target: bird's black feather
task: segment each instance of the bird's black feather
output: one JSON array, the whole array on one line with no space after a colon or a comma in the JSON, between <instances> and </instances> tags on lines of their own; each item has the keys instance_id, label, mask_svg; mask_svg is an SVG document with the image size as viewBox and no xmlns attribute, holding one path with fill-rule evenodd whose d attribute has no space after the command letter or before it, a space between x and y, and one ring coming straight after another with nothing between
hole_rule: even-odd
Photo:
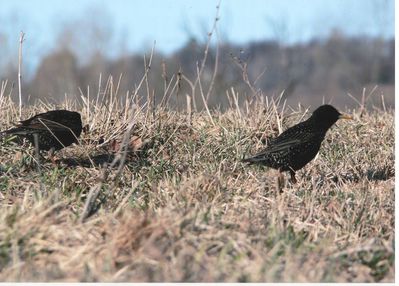
<instances>
[{"instance_id":1,"label":"bird's black feather","mask_svg":"<svg viewBox=\"0 0 399 286\"><path fill-rule=\"evenodd\" d=\"M275 138L269 140L267 147L258 153L248 158L241 160L244 162L262 164L283 171L289 171L293 173L304 166L315 157L319 150L322 142L329 128L339 119L341 115L335 108L330 105L323 105L314 111L311 117L305 121L298 124L288 129Z\"/></svg>"},{"instance_id":2,"label":"bird's black feather","mask_svg":"<svg viewBox=\"0 0 399 286\"><path fill-rule=\"evenodd\" d=\"M39 150L58 150L78 142L77 139L81 135L82 127L81 115L77 112L65 110L54 110L38 114L26 120L20 121L15 128L4 131L0 133L0 136L13 135L26 138L34 145L34 134L38 135Z\"/></svg>"}]
</instances>

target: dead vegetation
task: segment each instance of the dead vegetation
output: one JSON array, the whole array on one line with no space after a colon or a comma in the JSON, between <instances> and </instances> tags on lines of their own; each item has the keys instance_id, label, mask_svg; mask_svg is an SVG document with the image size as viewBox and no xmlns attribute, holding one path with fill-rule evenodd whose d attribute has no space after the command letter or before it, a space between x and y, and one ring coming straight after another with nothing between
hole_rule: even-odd
<instances>
[{"instance_id":1,"label":"dead vegetation","mask_svg":"<svg viewBox=\"0 0 399 286\"><path fill-rule=\"evenodd\" d=\"M292 185L287 181L283 193L277 191L275 171L240 163L242 155L258 150L266 137L273 136L307 116L303 108L290 109L275 101L254 101L241 110L233 105L227 112L177 112L162 108L140 108L131 102L124 104L115 99L103 105L87 105L79 110L89 128L80 139L82 145L69 147L58 152L59 162L56 167L46 160L41 161L41 173L37 171L33 148L23 148L3 140L0 149L1 164L0 169L0 281L173 281L328 282L394 282L394 126L392 110L350 110L357 120L351 122L339 122L329 132L316 159L298 173L298 184ZM18 107L2 97L0 125L2 130L18 118ZM39 105L24 110L26 115L53 107ZM78 109L70 103L64 103L66 108Z\"/></svg>"}]
</instances>

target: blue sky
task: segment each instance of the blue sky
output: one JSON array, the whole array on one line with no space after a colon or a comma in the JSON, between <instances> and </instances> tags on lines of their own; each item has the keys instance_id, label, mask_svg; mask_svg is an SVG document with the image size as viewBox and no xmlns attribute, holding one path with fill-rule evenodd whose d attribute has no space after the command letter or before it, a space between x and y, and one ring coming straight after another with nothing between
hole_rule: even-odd
<instances>
[{"instance_id":1,"label":"blue sky","mask_svg":"<svg viewBox=\"0 0 399 286\"><path fill-rule=\"evenodd\" d=\"M7 46L9 51L17 52L19 32L23 30L26 34L25 48L32 62L47 53L57 45L59 32L69 23L76 21L83 23L95 20L101 22L101 26L109 31L109 50L133 52L147 52L156 39L156 49L164 53L170 53L184 45L190 34L203 39L211 26L215 15L218 1L212 0L152 0L140 1L115 0L109 1L97 0L64 1L60 0L0 0L0 32L3 36L2 44ZM315 37L326 37L333 28L338 28L348 35L367 35L387 37L394 37L394 0L226 0L222 0L220 10L220 20L218 24L221 40L241 44L251 41L277 38L287 43L302 42ZM85 30L84 25L77 32L84 36ZM89 48L92 43L82 43Z\"/></svg>"}]
</instances>

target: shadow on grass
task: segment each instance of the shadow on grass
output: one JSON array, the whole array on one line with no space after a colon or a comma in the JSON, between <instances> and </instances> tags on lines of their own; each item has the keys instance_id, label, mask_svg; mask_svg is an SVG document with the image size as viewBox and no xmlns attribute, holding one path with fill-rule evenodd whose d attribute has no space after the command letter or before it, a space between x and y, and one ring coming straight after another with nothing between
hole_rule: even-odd
<instances>
[{"instance_id":1,"label":"shadow on grass","mask_svg":"<svg viewBox=\"0 0 399 286\"><path fill-rule=\"evenodd\" d=\"M365 175L367 176L368 180L373 181L385 181L395 176L395 169L390 166L385 166L381 168L372 168L366 171Z\"/></svg>"},{"instance_id":2,"label":"shadow on grass","mask_svg":"<svg viewBox=\"0 0 399 286\"><path fill-rule=\"evenodd\" d=\"M334 176L332 180L337 183L339 179L345 182L357 182L362 178L367 178L367 180L372 181L385 181L395 176L395 171L393 167L389 166L385 166L381 167L371 168L367 170L366 170L360 174L356 174L352 172L350 172Z\"/></svg>"},{"instance_id":3,"label":"shadow on grass","mask_svg":"<svg viewBox=\"0 0 399 286\"><path fill-rule=\"evenodd\" d=\"M118 161L113 167L117 169L120 163L120 158L117 158L116 154L108 153L101 153L103 154L98 154L91 156L75 158L69 157L71 158L63 158L58 160L57 162L65 165L68 167L78 167L78 166L86 168L96 168L101 167L110 166L113 161L114 161L116 157ZM136 169L140 169L141 167L149 165L148 158L147 154L140 153L129 153L125 159L124 164L130 168Z\"/></svg>"},{"instance_id":4,"label":"shadow on grass","mask_svg":"<svg viewBox=\"0 0 399 286\"><path fill-rule=\"evenodd\" d=\"M93 168L111 164L115 158L115 154L99 154L92 156L88 157L72 158L73 157L59 159L57 162L67 165L69 167L77 167L79 166L87 168Z\"/></svg>"},{"instance_id":5,"label":"shadow on grass","mask_svg":"<svg viewBox=\"0 0 399 286\"><path fill-rule=\"evenodd\" d=\"M118 162L113 166L116 168L119 166L121 158L121 154L110 152L104 151L100 151L99 153L92 155L84 157L74 158L62 158L57 162L64 164L68 167L75 167L96 168L101 167L110 166L113 161L117 158ZM148 161L151 151L154 147L155 141L149 141L143 145L140 149L135 151L129 148L127 152L124 164L132 168L137 170L144 166L149 165Z\"/></svg>"}]
</instances>

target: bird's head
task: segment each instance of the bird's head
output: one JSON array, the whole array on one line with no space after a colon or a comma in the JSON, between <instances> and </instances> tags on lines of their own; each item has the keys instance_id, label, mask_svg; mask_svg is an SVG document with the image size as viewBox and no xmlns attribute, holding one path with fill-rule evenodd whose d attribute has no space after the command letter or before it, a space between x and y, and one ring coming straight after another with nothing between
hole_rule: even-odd
<instances>
[{"instance_id":1,"label":"bird's head","mask_svg":"<svg viewBox=\"0 0 399 286\"><path fill-rule=\"evenodd\" d=\"M313 112L313 113L311 117L314 121L316 121L318 125L327 130L329 128L338 120L341 119L353 119L353 117L347 114L341 113L335 108L333 106L329 105L323 105L319 107Z\"/></svg>"}]
</instances>

